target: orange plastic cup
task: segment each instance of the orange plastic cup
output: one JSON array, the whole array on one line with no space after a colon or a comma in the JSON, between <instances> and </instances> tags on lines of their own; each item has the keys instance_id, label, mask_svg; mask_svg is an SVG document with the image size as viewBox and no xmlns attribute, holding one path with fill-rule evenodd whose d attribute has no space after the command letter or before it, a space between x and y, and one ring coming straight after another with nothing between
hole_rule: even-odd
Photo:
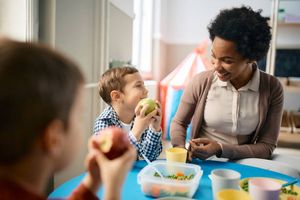
<instances>
[{"instance_id":1,"label":"orange plastic cup","mask_svg":"<svg viewBox=\"0 0 300 200\"><path fill-rule=\"evenodd\" d=\"M166 151L166 160L169 162L184 162L185 164L187 157L187 150L183 148L175 147L171 148L168 148Z\"/></svg>"}]
</instances>

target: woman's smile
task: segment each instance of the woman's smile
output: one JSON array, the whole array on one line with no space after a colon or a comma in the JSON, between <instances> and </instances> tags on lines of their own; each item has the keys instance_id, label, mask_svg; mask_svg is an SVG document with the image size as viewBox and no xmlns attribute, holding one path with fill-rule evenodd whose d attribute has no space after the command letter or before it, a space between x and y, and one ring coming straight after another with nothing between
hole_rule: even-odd
<instances>
[{"instance_id":1,"label":"woman's smile","mask_svg":"<svg viewBox=\"0 0 300 200\"><path fill-rule=\"evenodd\" d=\"M229 80L227 79L229 78L231 74L228 72L220 72L216 71L218 78L223 81L225 80Z\"/></svg>"}]
</instances>

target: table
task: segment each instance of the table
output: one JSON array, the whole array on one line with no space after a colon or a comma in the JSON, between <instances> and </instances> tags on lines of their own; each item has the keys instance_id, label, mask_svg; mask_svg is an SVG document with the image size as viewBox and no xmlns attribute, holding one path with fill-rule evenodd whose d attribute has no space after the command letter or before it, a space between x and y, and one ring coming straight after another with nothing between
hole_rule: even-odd
<instances>
[{"instance_id":1,"label":"table","mask_svg":"<svg viewBox=\"0 0 300 200\"><path fill-rule=\"evenodd\" d=\"M241 178L254 177L267 177L280 179L286 181L290 181L296 178L268 170L230 162L210 161L212 160L203 161L196 159L192 163L199 165L203 171L203 175L198 188L193 198L198 199L209 200L213 199L212 195L211 182L208 176L213 169L222 168L228 169L232 169L237 171L241 174ZM132 169L129 173L127 177L123 186L122 193L122 199L140 199L138 200L147 199L151 199L153 198L144 195L141 190L140 185L137 184L137 176L141 169L147 165L145 161L137 161ZM64 198L68 196L79 184L85 173L71 179L63 184L57 188L50 194L49 198ZM97 195L100 197L103 197L102 192L104 190L100 189ZM300 186L300 182L296 185Z\"/></svg>"}]
</instances>

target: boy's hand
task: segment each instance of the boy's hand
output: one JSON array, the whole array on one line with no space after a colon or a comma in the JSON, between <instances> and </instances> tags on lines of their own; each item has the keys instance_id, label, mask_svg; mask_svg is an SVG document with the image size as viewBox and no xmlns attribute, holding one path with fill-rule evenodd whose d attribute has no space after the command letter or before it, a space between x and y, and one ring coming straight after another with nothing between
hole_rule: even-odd
<instances>
[{"instance_id":1,"label":"boy's hand","mask_svg":"<svg viewBox=\"0 0 300 200\"><path fill-rule=\"evenodd\" d=\"M135 110L135 116L134 125L132 129L132 132L135 136L137 140L139 140L141 135L144 131L145 129L149 127L151 123L156 120L155 117L157 114L157 109L156 109L147 115L145 115L145 113L148 107L148 105L142 105L138 104Z\"/></svg>"},{"instance_id":2,"label":"boy's hand","mask_svg":"<svg viewBox=\"0 0 300 200\"><path fill-rule=\"evenodd\" d=\"M96 194L101 184L101 177L100 168L97 162L96 157L96 156L99 152L99 147L97 143L94 140L92 136L91 139L89 141L88 147L89 151L87 157L86 155L85 165L87 169L87 174L83 180L83 184L91 191Z\"/></svg>"},{"instance_id":3,"label":"boy's hand","mask_svg":"<svg viewBox=\"0 0 300 200\"><path fill-rule=\"evenodd\" d=\"M102 182L105 188L105 193L106 199L120 199L119 196L121 192L121 188L125 178L132 165L136 158L136 149L130 146L128 150L121 156L115 159L111 160L107 159L103 153L99 149L98 143L94 139L92 136L89 142L89 153L86 159L86 164L88 172L86 177L84 178L83 183L89 190L96 194Z\"/></svg>"},{"instance_id":4,"label":"boy's hand","mask_svg":"<svg viewBox=\"0 0 300 200\"><path fill-rule=\"evenodd\" d=\"M107 159L105 155L101 152L99 150L99 152L96 156L96 158L97 162L101 169L101 175L102 181L104 188L104 199L111 199L109 200L117 199L121 199L120 196L123 184L128 172L132 167L133 164L136 159L137 155L136 149L132 146L130 146L128 150L121 156L112 160Z\"/></svg>"},{"instance_id":5,"label":"boy's hand","mask_svg":"<svg viewBox=\"0 0 300 200\"><path fill-rule=\"evenodd\" d=\"M156 132L162 131L161 130L161 123L162 115L161 106L160 102L156 100L157 107L156 110L156 115L153 116L153 119L151 123L151 128Z\"/></svg>"}]
</instances>

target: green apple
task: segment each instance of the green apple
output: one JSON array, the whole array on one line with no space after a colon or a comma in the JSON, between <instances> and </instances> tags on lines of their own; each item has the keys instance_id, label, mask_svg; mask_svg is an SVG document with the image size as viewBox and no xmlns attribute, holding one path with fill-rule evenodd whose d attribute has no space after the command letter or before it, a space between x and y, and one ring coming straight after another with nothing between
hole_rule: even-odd
<instances>
[{"instance_id":1,"label":"green apple","mask_svg":"<svg viewBox=\"0 0 300 200\"><path fill-rule=\"evenodd\" d=\"M143 106L148 105L148 107L145 113L145 115L147 115L157 108L157 104L156 104L155 100L149 98L145 98L145 99L140 100L139 104Z\"/></svg>"}]
</instances>

